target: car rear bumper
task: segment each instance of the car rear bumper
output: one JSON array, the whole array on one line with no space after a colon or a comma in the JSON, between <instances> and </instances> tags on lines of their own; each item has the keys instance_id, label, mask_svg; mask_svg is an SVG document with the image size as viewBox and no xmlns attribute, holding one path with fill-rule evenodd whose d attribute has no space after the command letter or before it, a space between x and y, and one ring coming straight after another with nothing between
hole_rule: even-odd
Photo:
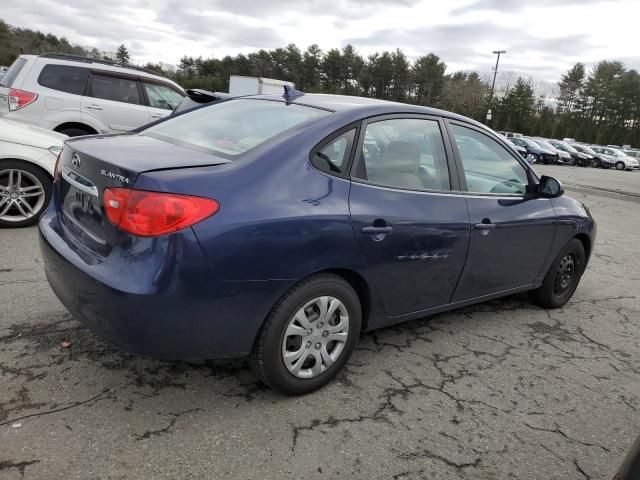
<instances>
[{"instance_id":1,"label":"car rear bumper","mask_svg":"<svg viewBox=\"0 0 640 480\"><path fill-rule=\"evenodd\" d=\"M136 269L157 268L143 257L138 261L132 257L129 271L122 271L121 266L105 273L106 265L87 264L61 232L57 217L50 213L45 213L40 222L40 246L48 282L58 298L76 319L110 344L127 352L156 358L177 359L198 359L240 357L248 354L263 320L276 300L290 286L283 281L241 282L224 282L213 277L201 258L199 271L183 248L181 234L189 241L193 234L190 229L174 235L174 247L167 252L174 257L165 260L173 263L171 278L161 280L165 272L157 269L152 277L154 281L147 284L145 275L138 275Z\"/></svg>"}]
</instances>

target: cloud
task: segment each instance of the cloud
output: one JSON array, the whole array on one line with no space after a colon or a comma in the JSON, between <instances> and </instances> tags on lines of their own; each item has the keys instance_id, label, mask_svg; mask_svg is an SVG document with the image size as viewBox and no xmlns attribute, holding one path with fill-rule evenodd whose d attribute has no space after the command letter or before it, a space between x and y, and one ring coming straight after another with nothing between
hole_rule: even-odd
<instances>
[{"instance_id":1,"label":"cloud","mask_svg":"<svg viewBox=\"0 0 640 480\"><path fill-rule=\"evenodd\" d=\"M517 0L474 0L470 4L456 8L451 11L452 16L461 15L481 11L486 11L504 13L516 13L533 6L537 8L548 7L577 6L583 6L590 4L603 3L603 0L538 0L534 2L530 2ZM621 0L608 0L609 2L614 3Z\"/></svg>"}]
</instances>

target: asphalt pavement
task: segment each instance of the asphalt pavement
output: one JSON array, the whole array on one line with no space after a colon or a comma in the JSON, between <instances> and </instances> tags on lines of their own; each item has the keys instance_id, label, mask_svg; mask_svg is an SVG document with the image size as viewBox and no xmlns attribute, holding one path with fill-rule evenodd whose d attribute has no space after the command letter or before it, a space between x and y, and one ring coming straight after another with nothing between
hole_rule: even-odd
<instances>
[{"instance_id":1,"label":"asphalt pavement","mask_svg":"<svg viewBox=\"0 0 640 480\"><path fill-rule=\"evenodd\" d=\"M258 383L243 361L213 362L166 362L128 356L109 347L73 319L58 302L44 278L35 228L0 231L0 479L265 478L469 479L609 479L640 430L640 260L639 256L640 208L628 197L577 188L567 193L587 203L599 224L598 240L590 266L572 301L562 309L549 311L530 304L524 296L481 304L364 335L344 372L328 387L304 397L290 398L275 394ZM621 185L639 190L640 174L564 167L538 167L568 184Z\"/></svg>"}]
</instances>

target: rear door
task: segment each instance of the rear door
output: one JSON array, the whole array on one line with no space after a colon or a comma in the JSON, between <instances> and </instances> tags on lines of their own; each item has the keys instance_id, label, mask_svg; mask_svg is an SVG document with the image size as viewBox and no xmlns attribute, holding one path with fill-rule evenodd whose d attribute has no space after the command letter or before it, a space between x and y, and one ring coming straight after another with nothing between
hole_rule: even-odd
<instances>
[{"instance_id":1,"label":"rear door","mask_svg":"<svg viewBox=\"0 0 640 480\"><path fill-rule=\"evenodd\" d=\"M81 107L83 122L90 124L99 124L109 131L116 133L125 132L149 123L150 119L149 111L144 104L143 95L137 76L101 71L92 71L89 80L87 91L81 102Z\"/></svg>"},{"instance_id":2,"label":"rear door","mask_svg":"<svg viewBox=\"0 0 640 480\"><path fill-rule=\"evenodd\" d=\"M453 155L443 140L443 124L441 119L435 117L398 115L372 118L362 126L355 163L351 172L352 182L349 201L352 225L362 256L372 276L388 316L396 316L448 304L464 265L469 239L469 218L465 200L458 188L457 178L448 159Z\"/></svg>"},{"instance_id":3,"label":"rear door","mask_svg":"<svg viewBox=\"0 0 640 480\"><path fill-rule=\"evenodd\" d=\"M471 225L471 234L468 256L461 278L452 301L457 302L531 285L541 270L549 252L555 235L556 216L549 199L538 198L528 193L533 187L532 179L523 163L496 139L490 136L480 129L463 123L449 122L450 134L458 162L458 169L461 173L460 182L466 193Z\"/></svg>"}]
</instances>

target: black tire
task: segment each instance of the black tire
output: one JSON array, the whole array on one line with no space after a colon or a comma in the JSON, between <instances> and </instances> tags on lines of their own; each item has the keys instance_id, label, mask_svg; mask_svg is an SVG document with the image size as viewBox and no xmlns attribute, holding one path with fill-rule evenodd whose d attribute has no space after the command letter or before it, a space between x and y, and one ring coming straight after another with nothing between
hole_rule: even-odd
<instances>
[{"instance_id":1,"label":"black tire","mask_svg":"<svg viewBox=\"0 0 640 480\"><path fill-rule=\"evenodd\" d=\"M620 161L615 164L615 169L620 171L625 170L626 167L624 163Z\"/></svg>"},{"instance_id":2,"label":"black tire","mask_svg":"<svg viewBox=\"0 0 640 480\"><path fill-rule=\"evenodd\" d=\"M595 158L591 160L591 167L594 168L599 168L601 167L601 163L599 159Z\"/></svg>"},{"instance_id":3,"label":"black tire","mask_svg":"<svg viewBox=\"0 0 640 480\"><path fill-rule=\"evenodd\" d=\"M559 308L565 305L574 293L584 272L586 264L586 256L583 244L579 239L573 238L562 250L558 255L551 266L544 279L542 286L530 293L531 299L536 303L545 308ZM570 279L566 285L562 282L563 278L561 273L562 267L567 265L566 259L571 256L574 265L572 274Z\"/></svg>"},{"instance_id":4,"label":"black tire","mask_svg":"<svg viewBox=\"0 0 640 480\"><path fill-rule=\"evenodd\" d=\"M362 312L358 295L347 281L335 274L319 274L300 282L283 295L270 312L260 331L248 360L255 375L266 384L275 390L288 395L300 395L312 392L330 382L339 372L347 362L357 342L360 333ZM333 296L342 302L349 314L349 329L344 348L334 363L323 372L312 378L300 378L289 372L282 358L282 347L287 326L297 311L314 298L326 295Z\"/></svg>"},{"instance_id":5,"label":"black tire","mask_svg":"<svg viewBox=\"0 0 640 480\"><path fill-rule=\"evenodd\" d=\"M70 137L75 137L95 134L95 132L90 131L80 128L75 127L71 127L67 128L64 128L57 131Z\"/></svg>"},{"instance_id":6,"label":"black tire","mask_svg":"<svg viewBox=\"0 0 640 480\"><path fill-rule=\"evenodd\" d=\"M46 172L40 168L30 163L20 160L0 160L0 185L6 186L4 175L1 173L10 170L19 170L28 174L36 178L41 184L44 191L44 195L43 202L37 202L32 206L36 209L32 216L23 220L6 220L0 215L0 227L5 228L16 228L27 227L37 223L42 213L48 205L52 194L52 180ZM9 214L13 217L19 215L14 207L10 207ZM4 197L0 197L1 202ZM39 207L37 203L41 203ZM3 208L0 208L1 213Z\"/></svg>"}]
</instances>

